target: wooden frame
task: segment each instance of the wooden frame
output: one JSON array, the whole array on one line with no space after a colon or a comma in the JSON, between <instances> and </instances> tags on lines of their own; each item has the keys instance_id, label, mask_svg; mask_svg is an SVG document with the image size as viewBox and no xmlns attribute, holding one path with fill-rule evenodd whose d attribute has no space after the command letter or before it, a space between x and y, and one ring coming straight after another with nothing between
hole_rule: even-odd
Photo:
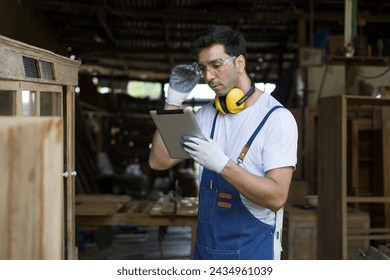
<instances>
[{"instance_id":1,"label":"wooden frame","mask_svg":"<svg viewBox=\"0 0 390 280\"><path fill-rule=\"evenodd\" d=\"M347 127L347 116L349 108L355 106L385 106L381 108L390 106L390 99L378 99L370 97L356 96L340 95L320 99L319 106L319 147L318 178L319 212L318 237L321 241L318 245L318 249L319 259L347 259L348 247L348 240L354 239L379 240L386 240L390 239L390 228L371 228L360 234L352 236L347 227L347 215L348 204L359 203L378 203L389 205L390 201L390 187L388 179L384 180L383 191L384 189L384 196L369 196L349 195L347 183L347 169L349 162L347 156L347 142L348 138ZM384 176L387 176L389 165L388 156L382 168L384 168ZM389 154L388 146L388 142L384 142L384 154ZM390 218L388 215L388 208L386 208L385 216L386 224ZM388 131L388 127L384 130Z\"/></svg>"}]
</instances>

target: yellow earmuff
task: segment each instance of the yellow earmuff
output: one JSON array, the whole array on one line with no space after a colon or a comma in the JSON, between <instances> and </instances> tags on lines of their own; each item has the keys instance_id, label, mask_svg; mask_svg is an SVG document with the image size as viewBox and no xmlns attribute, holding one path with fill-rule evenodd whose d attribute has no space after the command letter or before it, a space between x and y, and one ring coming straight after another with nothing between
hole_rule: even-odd
<instances>
[{"instance_id":1,"label":"yellow earmuff","mask_svg":"<svg viewBox=\"0 0 390 280\"><path fill-rule=\"evenodd\" d=\"M253 83L251 87L245 95L241 89L237 88L234 88L230 91L224 96L220 97L216 96L215 99L215 105L216 109L220 111L223 114L235 114L240 112L244 109L245 105L245 101L249 98L249 96L253 94L255 90L255 87Z\"/></svg>"}]
</instances>

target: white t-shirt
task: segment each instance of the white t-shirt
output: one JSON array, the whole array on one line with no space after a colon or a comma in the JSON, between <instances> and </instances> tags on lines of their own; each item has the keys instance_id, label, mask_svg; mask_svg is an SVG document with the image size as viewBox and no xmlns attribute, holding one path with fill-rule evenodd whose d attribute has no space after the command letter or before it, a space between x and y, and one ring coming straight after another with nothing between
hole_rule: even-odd
<instances>
[{"instance_id":1,"label":"white t-shirt","mask_svg":"<svg viewBox=\"0 0 390 280\"><path fill-rule=\"evenodd\" d=\"M264 177L266 171L277 168L291 166L295 168L297 161L297 148L298 134L296 121L290 111L284 108L277 108L270 116L252 143L250 148L241 166L249 172L257 176ZM269 110L276 106L281 105L274 97L268 94L262 94L256 103L237 114L219 115L217 119L213 139L218 143L225 153L232 160L236 162L239 155L242 149ZM203 134L209 137L211 130L216 110L211 102L197 111L196 116ZM261 221L270 225L274 225L275 219L275 213L268 209L254 203L241 196L241 200L251 213Z\"/></svg>"}]
</instances>

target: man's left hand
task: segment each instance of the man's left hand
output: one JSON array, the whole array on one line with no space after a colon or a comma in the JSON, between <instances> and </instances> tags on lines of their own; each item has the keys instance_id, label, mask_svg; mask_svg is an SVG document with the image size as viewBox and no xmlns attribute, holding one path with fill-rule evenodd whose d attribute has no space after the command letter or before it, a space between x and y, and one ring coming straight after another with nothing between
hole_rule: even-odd
<instances>
[{"instance_id":1,"label":"man's left hand","mask_svg":"<svg viewBox=\"0 0 390 280\"><path fill-rule=\"evenodd\" d=\"M204 167L208 169L216 172L220 174L227 164L229 159L215 141L209 138L207 140L192 136L182 136L182 144L185 151L197 162Z\"/></svg>"}]
</instances>

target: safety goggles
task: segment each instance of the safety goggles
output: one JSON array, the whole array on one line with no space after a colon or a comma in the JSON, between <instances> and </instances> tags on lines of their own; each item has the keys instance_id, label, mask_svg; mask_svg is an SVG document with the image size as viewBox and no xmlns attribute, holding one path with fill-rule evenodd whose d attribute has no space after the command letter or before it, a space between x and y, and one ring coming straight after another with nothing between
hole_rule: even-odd
<instances>
[{"instance_id":1,"label":"safety goggles","mask_svg":"<svg viewBox=\"0 0 390 280\"><path fill-rule=\"evenodd\" d=\"M238 56L228 56L230 57L213 59L207 62L206 65L202 64L198 64L195 66L197 73L201 73L203 77L208 73L206 72L210 72L210 74L214 75L223 71L226 65L230 65L234 62L237 57Z\"/></svg>"}]
</instances>

